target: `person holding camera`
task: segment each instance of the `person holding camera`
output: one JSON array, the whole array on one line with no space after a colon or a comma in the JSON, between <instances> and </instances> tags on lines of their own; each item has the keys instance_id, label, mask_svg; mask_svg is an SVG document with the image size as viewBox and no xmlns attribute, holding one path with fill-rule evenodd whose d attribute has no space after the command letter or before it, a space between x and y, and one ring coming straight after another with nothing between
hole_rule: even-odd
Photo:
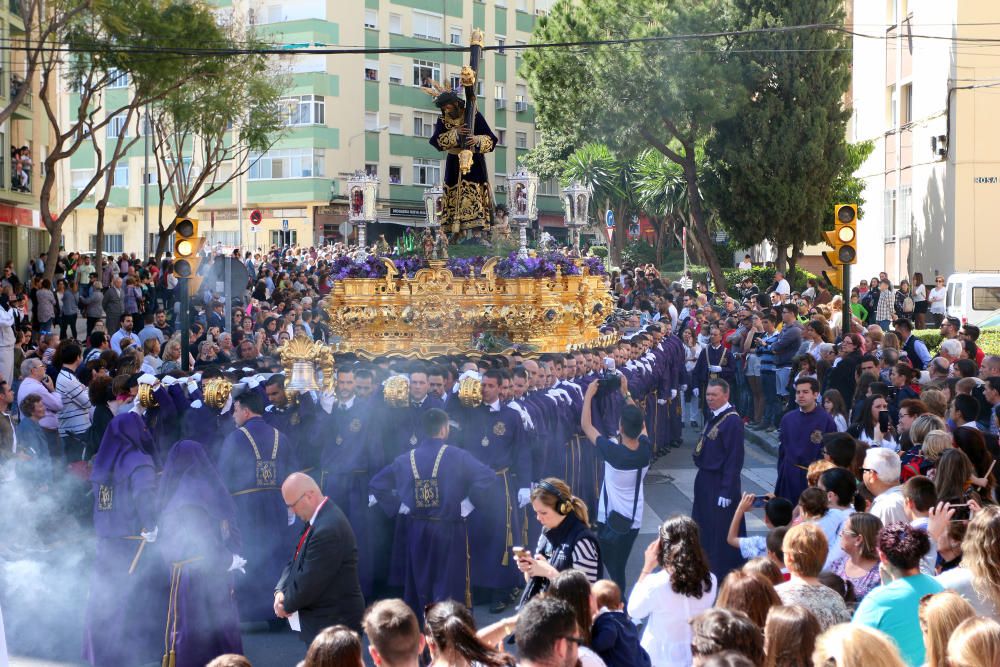
<instances>
[{"instance_id":1,"label":"person holding camera","mask_svg":"<svg viewBox=\"0 0 1000 667\"><path fill-rule=\"evenodd\" d=\"M604 437L592 423L592 401L598 390L596 381L589 385L585 394L581 420L581 427L587 439L597 448L604 459L604 478L598 505L598 540L609 577L622 589L626 589L625 570L627 560L641 526L643 503L643 480L652 458L652 447L645 428L644 415L629 395L627 378L621 377L621 392L627 404L622 408L619 429L620 439Z\"/></svg>"}]
</instances>

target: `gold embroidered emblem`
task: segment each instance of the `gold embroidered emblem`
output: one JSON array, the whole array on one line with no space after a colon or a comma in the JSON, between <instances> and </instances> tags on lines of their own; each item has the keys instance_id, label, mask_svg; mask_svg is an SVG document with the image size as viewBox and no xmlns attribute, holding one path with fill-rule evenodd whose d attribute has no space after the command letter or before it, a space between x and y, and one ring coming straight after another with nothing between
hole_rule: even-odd
<instances>
[{"instance_id":1,"label":"gold embroidered emblem","mask_svg":"<svg viewBox=\"0 0 1000 667\"><path fill-rule=\"evenodd\" d=\"M99 485L98 502L98 511L110 511L113 507L113 486L109 485Z\"/></svg>"},{"instance_id":2,"label":"gold embroidered emblem","mask_svg":"<svg viewBox=\"0 0 1000 667\"><path fill-rule=\"evenodd\" d=\"M275 461L271 460L258 460L256 463L256 483L257 487L271 487L276 486L277 474Z\"/></svg>"},{"instance_id":3,"label":"gold embroidered emblem","mask_svg":"<svg viewBox=\"0 0 1000 667\"><path fill-rule=\"evenodd\" d=\"M493 429L493 433L498 436L503 436L506 431L506 425L502 422L495 422Z\"/></svg>"},{"instance_id":4,"label":"gold embroidered emblem","mask_svg":"<svg viewBox=\"0 0 1000 667\"><path fill-rule=\"evenodd\" d=\"M823 434L820 430L816 429L811 433L810 437L810 441L814 444L820 444L823 438Z\"/></svg>"},{"instance_id":5,"label":"gold embroidered emblem","mask_svg":"<svg viewBox=\"0 0 1000 667\"><path fill-rule=\"evenodd\" d=\"M349 425L349 431L353 433L358 433L361 429L361 423L359 418L353 418Z\"/></svg>"},{"instance_id":6,"label":"gold embroidered emblem","mask_svg":"<svg viewBox=\"0 0 1000 667\"><path fill-rule=\"evenodd\" d=\"M448 445L443 445L439 450L436 457L430 479L421 479L416 464L415 451L410 451L410 460L414 481L414 495L415 507L419 509L431 509L440 507L441 502L437 476L442 458Z\"/></svg>"},{"instance_id":7,"label":"gold embroidered emblem","mask_svg":"<svg viewBox=\"0 0 1000 667\"><path fill-rule=\"evenodd\" d=\"M301 422L301 418L298 412L293 412L291 415L290 420L290 424L293 425L297 425Z\"/></svg>"}]
</instances>

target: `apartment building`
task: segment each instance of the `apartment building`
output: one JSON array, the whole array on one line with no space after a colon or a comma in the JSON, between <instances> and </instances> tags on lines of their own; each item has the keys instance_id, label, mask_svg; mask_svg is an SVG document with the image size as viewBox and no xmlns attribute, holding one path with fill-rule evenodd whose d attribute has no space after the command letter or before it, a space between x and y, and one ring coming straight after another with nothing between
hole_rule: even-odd
<instances>
[{"instance_id":1,"label":"apartment building","mask_svg":"<svg viewBox=\"0 0 1000 667\"><path fill-rule=\"evenodd\" d=\"M848 130L848 141L874 140L876 149L857 174L865 179L865 213L860 222L858 264L853 270L852 283L885 270L894 281L920 271L928 281L936 274L981 270L997 270L1000 265L1000 239L996 215L1000 208L1000 134L995 123L1000 114L1000 48L995 27L1000 20L1000 7L994 0L854 0L852 9L853 39L852 121Z\"/></svg>"},{"instance_id":2,"label":"apartment building","mask_svg":"<svg viewBox=\"0 0 1000 667\"><path fill-rule=\"evenodd\" d=\"M244 248L267 248L287 231L293 243L310 244L339 240L346 231L346 181L357 169L378 175L380 182L377 231L393 237L407 227L424 224L423 192L443 177L444 155L428 144L438 113L431 98L419 89L427 76L443 83L455 80L468 55L446 51L451 46L467 46L473 27L485 30L486 44L509 47L485 53L479 85L479 107L499 138L497 148L487 160L499 204L505 202L504 176L515 172L517 159L537 142L534 108L524 79L518 74L521 58L515 46L528 43L537 17L550 7L552 0L285 0L212 0L220 15L231 12L253 25L267 41L292 48L349 47L372 49L431 49L417 53L301 54L281 59L292 81L287 93L288 133L270 151L256 157L248 174L203 202L195 214L210 242L235 247L242 236ZM107 213L105 251L141 251L143 143L139 141L115 174L112 199ZM67 232L67 247L91 248L95 242L92 202L75 213L75 233ZM539 204L542 225L563 226L557 183L543 183ZM83 149L74 157L67 189L93 169L93 154ZM255 227L248 222L251 210L260 210L263 222Z\"/></svg>"},{"instance_id":3,"label":"apartment building","mask_svg":"<svg viewBox=\"0 0 1000 667\"><path fill-rule=\"evenodd\" d=\"M49 236L40 222L38 194L42 178L42 164L48 152L50 137L50 126L38 97L38 77L27 80L23 52L6 49L0 57L0 107L7 107L22 87L28 86L28 91L7 121L0 126L0 262L12 261L16 272L24 277L28 259L46 251L49 243ZM0 41L18 39L24 34L24 27L16 0L0 3ZM14 159L14 152L25 147L30 161ZM18 169L15 162L21 162L22 169Z\"/></svg>"}]
</instances>

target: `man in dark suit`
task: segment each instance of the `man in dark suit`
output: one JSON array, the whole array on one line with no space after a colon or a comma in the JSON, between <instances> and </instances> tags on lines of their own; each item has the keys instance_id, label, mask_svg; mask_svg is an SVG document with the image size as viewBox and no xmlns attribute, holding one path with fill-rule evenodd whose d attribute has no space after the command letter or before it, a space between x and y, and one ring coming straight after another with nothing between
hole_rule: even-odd
<instances>
[{"instance_id":1,"label":"man in dark suit","mask_svg":"<svg viewBox=\"0 0 1000 667\"><path fill-rule=\"evenodd\" d=\"M109 336L118 330L120 321L123 311L122 282L121 277L114 277L111 283L104 292L102 305L106 318L106 330Z\"/></svg>"},{"instance_id":2,"label":"man in dark suit","mask_svg":"<svg viewBox=\"0 0 1000 667\"><path fill-rule=\"evenodd\" d=\"M298 611L302 642L309 644L321 630L331 625L342 624L360 632L365 607L357 569L357 549L354 535L347 519L341 510L325 496L312 478L302 473L293 473L286 479L281 489L285 504L306 524L294 553L275 588L274 609L276 616L283 619Z\"/></svg>"}]
</instances>

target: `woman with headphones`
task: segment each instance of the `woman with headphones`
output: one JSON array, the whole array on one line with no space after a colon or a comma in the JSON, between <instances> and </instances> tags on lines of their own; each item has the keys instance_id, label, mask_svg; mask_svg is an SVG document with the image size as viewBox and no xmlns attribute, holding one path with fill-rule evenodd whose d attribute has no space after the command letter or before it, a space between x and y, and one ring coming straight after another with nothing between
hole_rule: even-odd
<instances>
[{"instance_id":1,"label":"woman with headphones","mask_svg":"<svg viewBox=\"0 0 1000 667\"><path fill-rule=\"evenodd\" d=\"M535 555L520 547L514 548L519 570L524 573L527 583L519 607L537 594L546 590L553 579L562 571L573 569L583 572L592 584L602 576L603 568L597 537L590 531L588 512L585 504L580 498L573 496L568 484L556 478L544 478L531 491L531 504L542 527L542 531Z\"/></svg>"}]
</instances>

